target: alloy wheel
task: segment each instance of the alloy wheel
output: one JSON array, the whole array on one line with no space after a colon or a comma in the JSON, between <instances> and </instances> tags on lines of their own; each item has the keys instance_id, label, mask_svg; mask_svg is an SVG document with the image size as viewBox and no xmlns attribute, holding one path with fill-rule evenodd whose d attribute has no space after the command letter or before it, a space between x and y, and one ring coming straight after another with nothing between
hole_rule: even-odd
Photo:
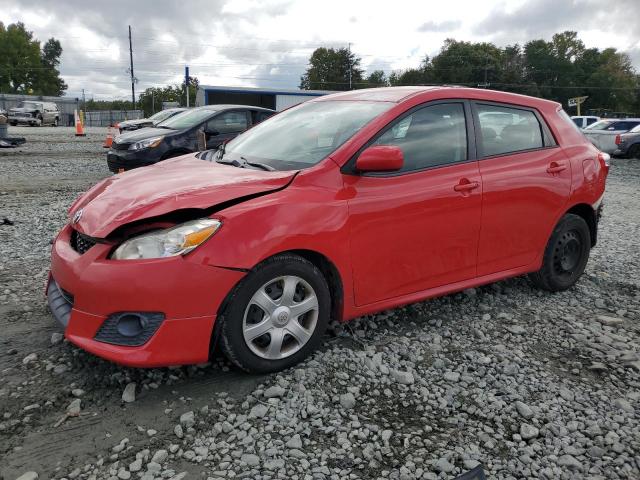
<instances>
[{"instance_id":1,"label":"alloy wheel","mask_svg":"<svg viewBox=\"0 0 640 480\"><path fill-rule=\"evenodd\" d=\"M273 360L283 359L296 353L308 342L315 330L318 319L319 307L317 295L309 283L300 277L290 275L275 278L266 283L253 294L245 310L243 321L243 334L245 342L252 352L262 358Z\"/></svg>"}]
</instances>

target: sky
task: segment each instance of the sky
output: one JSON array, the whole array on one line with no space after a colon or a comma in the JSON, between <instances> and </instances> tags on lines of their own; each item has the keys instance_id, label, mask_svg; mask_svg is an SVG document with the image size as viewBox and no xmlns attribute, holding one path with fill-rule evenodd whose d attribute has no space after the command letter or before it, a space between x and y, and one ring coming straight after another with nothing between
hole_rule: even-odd
<instances>
[{"instance_id":1,"label":"sky","mask_svg":"<svg viewBox=\"0 0 640 480\"><path fill-rule=\"evenodd\" d=\"M614 47L629 54L636 70L640 72L640 31L630 19L638 16L638 0L482 0L398 0L394 2L374 0L324 0L320 2L305 0L113 0L104 3L80 0L0 0L0 19L5 25L20 21L42 42L53 36L61 42L63 49L60 72L69 87L66 94L79 97L83 88L88 99L130 99L128 24L132 27L133 49L136 94L149 87L180 83L184 77L184 66L189 64L190 74L206 85L297 88L311 53L318 47L348 47L360 57L365 71L382 70L388 72L418 66L425 56L437 54L445 39L492 42L500 46L541 38L549 40L556 31L575 30L588 48Z\"/></svg>"}]
</instances>

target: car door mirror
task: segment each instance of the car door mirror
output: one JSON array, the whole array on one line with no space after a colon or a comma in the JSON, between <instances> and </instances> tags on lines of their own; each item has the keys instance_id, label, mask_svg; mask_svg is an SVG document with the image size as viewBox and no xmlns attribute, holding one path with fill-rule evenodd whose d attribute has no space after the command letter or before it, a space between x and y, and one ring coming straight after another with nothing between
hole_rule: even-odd
<instances>
[{"instance_id":1,"label":"car door mirror","mask_svg":"<svg viewBox=\"0 0 640 480\"><path fill-rule=\"evenodd\" d=\"M375 145L367 148L360 154L356 161L356 169L361 172L379 172L396 171L401 169L404 163L403 152L399 147L391 145Z\"/></svg>"}]
</instances>

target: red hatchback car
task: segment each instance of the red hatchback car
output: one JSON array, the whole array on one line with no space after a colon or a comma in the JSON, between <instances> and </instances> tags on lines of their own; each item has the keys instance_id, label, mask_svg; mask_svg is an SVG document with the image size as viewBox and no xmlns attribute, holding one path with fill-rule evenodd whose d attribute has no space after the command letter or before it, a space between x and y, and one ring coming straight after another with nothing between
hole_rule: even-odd
<instances>
[{"instance_id":1,"label":"red hatchback car","mask_svg":"<svg viewBox=\"0 0 640 480\"><path fill-rule=\"evenodd\" d=\"M340 321L523 274L548 291L570 288L583 272L596 238L608 167L605 157L584 137L556 102L501 92L451 87L396 87L338 93L309 101L264 121L215 152L188 155L105 179L79 198L69 209L69 222L55 239L47 296L52 313L65 327L66 339L85 350L123 365L149 367L206 362L217 343L232 362L250 372L276 371L294 365L316 348L330 319Z\"/></svg>"}]
</instances>

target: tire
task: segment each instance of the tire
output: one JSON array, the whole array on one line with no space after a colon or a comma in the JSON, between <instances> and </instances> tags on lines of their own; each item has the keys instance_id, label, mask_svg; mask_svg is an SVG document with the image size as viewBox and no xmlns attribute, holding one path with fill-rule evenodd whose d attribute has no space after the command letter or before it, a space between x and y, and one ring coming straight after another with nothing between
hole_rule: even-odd
<instances>
[{"instance_id":1,"label":"tire","mask_svg":"<svg viewBox=\"0 0 640 480\"><path fill-rule=\"evenodd\" d=\"M34 126L40 126L40 127L44 126L44 121L42 116L38 116L37 118L40 122L39 124L36 122L34 122Z\"/></svg>"},{"instance_id":2,"label":"tire","mask_svg":"<svg viewBox=\"0 0 640 480\"><path fill-rule=\"evenodd\" d=\"M631 158L640 159L640 144L636 145L631 146L628 152L628 157Z\"/></svg>"},{"instance_id":3,"label":"tire","mask_svg":"<svg viewBox=\"0 0 640 480\"><path fill-rule=\"evenodd\" d=\"M54 127L58 127L59 123L59 119L56 117L54 120L54 121L52 125Z\"/></svg>"},{"instance_id":4,"label":"tire","mask_svg":"<svg viewBox=\"0 0 640 480\"><path fill-rule=\"evenodd\" d=\"M290 254L281 254L264 261L250 272L228 297L223 311L218 317L221 350L231 362L243 370L253 373L265 373L283 370L300 362L319 346L330 319L330 292L325 278L317 267L302 257ZM290 312L289 307L298 309L301 313L297 316L295 310ZM260 308L256 302L266 306Z\"/></svg>"},{"instance_id":5,"label":"tire","mask_svg":"<svg viewBox=\"0 0 640 480\"><path fill-rule=\"evenodd\" d=\"M9 122L10 126L15 126L13 127L17 126L17 122L10 122L10 124Z\"/></svg>"},{"instance_id":6,"label":"tire","mask_svg":"<svg viewBox=\"0 0 640 480\"><path fill-rule=\"evenodd\" d=\"M541 270L529 275L535 285L542 289L553 292L566 290L575 284L583 273L588 261L591 245L591 237L589 228L586 222L582 217L572 214L566 214L556 226L546 246Z\"/></svg>"}]
</instances>

